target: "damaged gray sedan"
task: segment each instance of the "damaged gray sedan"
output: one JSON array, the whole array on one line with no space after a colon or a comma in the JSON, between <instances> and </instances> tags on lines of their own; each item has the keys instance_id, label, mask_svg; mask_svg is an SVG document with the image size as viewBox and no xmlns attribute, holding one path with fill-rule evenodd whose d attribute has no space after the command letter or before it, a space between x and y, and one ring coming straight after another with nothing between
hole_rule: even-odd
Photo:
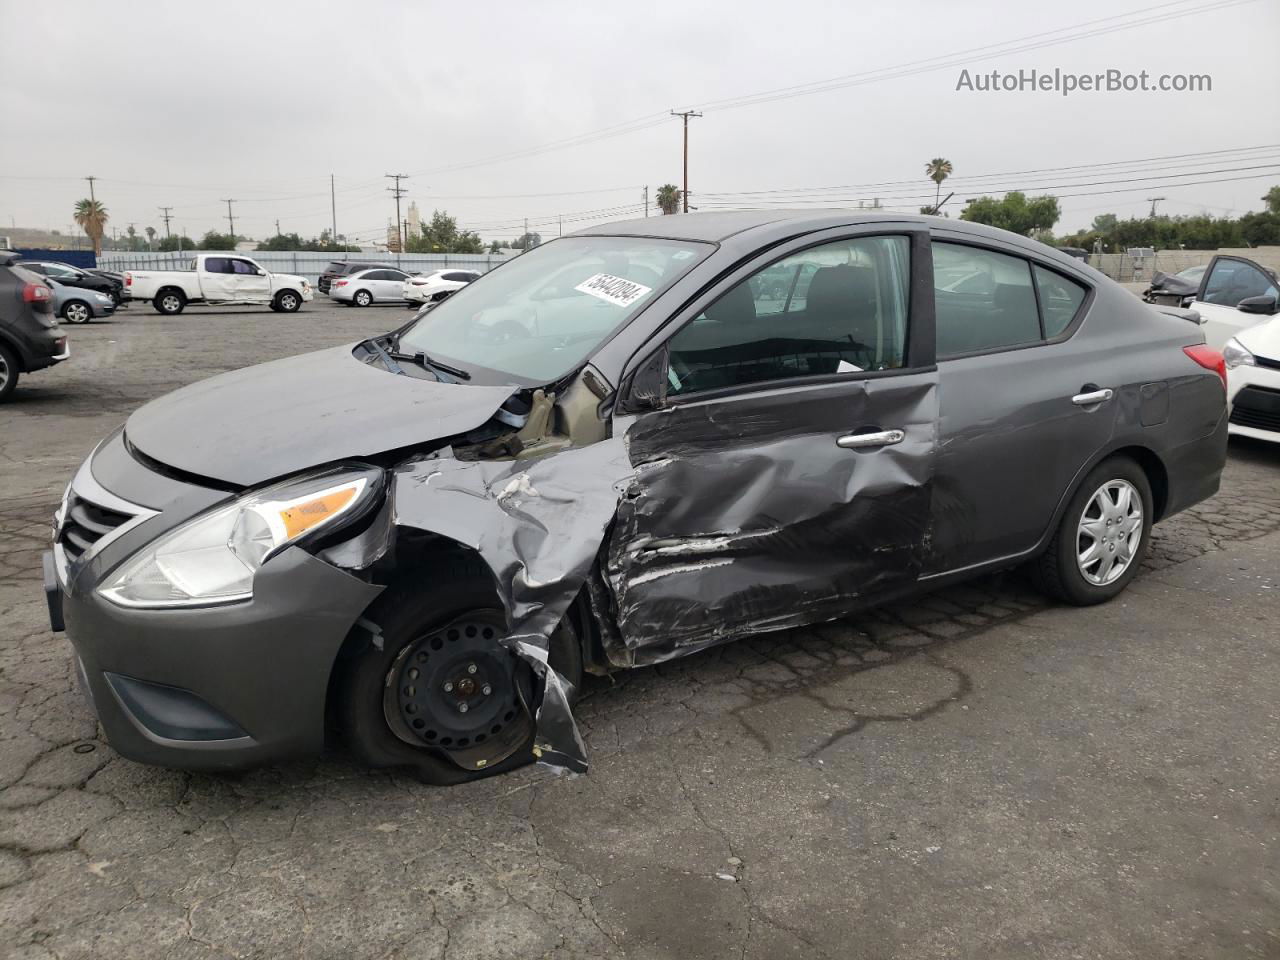
<instances>
[{"instance_id":1,"label":"damaged gray sedan","mask_svg":"<svg viewBox=\"0 0 1280 960\"><path fill-rule=\"evenodd\" d=\"M318 752L336 734L368 765L407 768L426 781L451 784L539 759L575 771L587 764L570 708L584 675L656 663L738 637L837 618L871 605L999 568L1026 564L1047 591L1069 604L1101 603L1125 589L1145 555L1153 524L1215 493L1226 453L1224 366L1193 322L1160 314L1097 272L1045 246L1001 231L939 219L832 211L667 216L592 228L522 254L393 334L222 375L147 404L95 450L68 486L44 569L52 626L70 634L83 683L112 745L129 758L211 771Z\"/></svg>"}]
</instances>

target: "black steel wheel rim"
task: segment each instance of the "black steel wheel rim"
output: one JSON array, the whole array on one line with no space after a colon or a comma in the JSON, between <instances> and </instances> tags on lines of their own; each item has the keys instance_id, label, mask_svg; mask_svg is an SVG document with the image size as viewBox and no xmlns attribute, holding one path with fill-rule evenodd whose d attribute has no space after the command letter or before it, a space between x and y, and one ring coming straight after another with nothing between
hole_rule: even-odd
<instances>
[{"instance_id":1,"label":"black steel wheel rim","mask_svg":"<svg viewBox=\"0 0 1280 960\"><path fill-rule=\"evenodd\" d=\"M526 741L533 728L528 705L532 700L531 670L500 642L504 632L502 615L498 611L481 610L467 613L441 627L431 629L404 646L391 665L384 686L383 711L388 726L401 741L441 754L464 769L484 769L505 760Z\"/></svg>"}]
</instances>

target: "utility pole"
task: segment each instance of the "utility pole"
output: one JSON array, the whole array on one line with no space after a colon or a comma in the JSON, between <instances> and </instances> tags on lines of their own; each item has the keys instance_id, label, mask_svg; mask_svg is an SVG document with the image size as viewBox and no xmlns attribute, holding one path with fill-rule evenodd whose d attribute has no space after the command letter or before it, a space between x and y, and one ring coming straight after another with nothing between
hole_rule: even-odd
<instances>
[{"instance_id":1,"label":"utility pole","mask_svg":"<svg viewBox=\"0 0 1280 960\"><path fill-rule=\"evenodd\" d=\"M683 189L682 194L683 212L687 213L689 209L688 202L689 193L688 184L688 122L691 117L703 117L702 113L695 111L676 111L672 110L670 115L682 117L683 121Z\"/></svg>"},{"instance_id":2,"label":"utility pole","mask_svg":"<svg viewBox=\"0 0 1280 960\"><path fill-rule=\"evenodd\" d=\"M331 214L332 218L331 227L332 231L331 238L332 243L337 245L336 216L336 199L334 183L334 176L331 172L330 178L331 184Z\"/></svg>"},{"instance_id":3,"label":"utility pole","mask_svg":"<svg viewBox=\"0 0 1280 960\"><path fill-rule=\"evenodd\" d=\"M278 238L281 234L280 227L280 222L278 218L275 220L276 230L276 235Z\"/></svg>"},{"instance_id":4,"label":"utility pole","mask_svg":"<svg viewBox=\"0 0 1280 960\"><path fill-rule=\"evenodd\" d=\"M1150 218L1153 219L1156 217L1156 205L1158 201L1166 200L1166 198L1162 196L1156 197L1148 197L1147 200L1151 202L1151 207Z\"/></svg>"},{"instance_id":5,"label":"utility pole","mask_svg":"<svg viewBox=\"0 0 1280 960\"><path fill-rule=\"evenodd\" d=\"M647 184L643 189L643 198L646 219L649 215L649 187Z\"/></svg>"},{"instance_id":6,"label":"utility pole","mask_svg":"<svg viewBox=\"0 0 1280 960\"><path fill-rule=\"evenodd\" d=\"M558 236L563 236L563 218L562 214L558 214Z\"/></svg>"},{"instance_id":7,"label":"utility pole","mask_svg":"<svg viewBox=\"0 0 1280 960\"><path fill-rule=\"evenodd\" d=\"M170 228L171 214L172 207L168 206L163 206L158 208L158 209L162 211L162 218L165 224L166 238L171 236Z\"/></svg>"},{"instance_id":8,"label":"utility pole","mask_svg":"<svg viewBox=\"0 0 1280 960\"><path fill-rule=\"evenodd\" d=\"M523 223L524 223L524 227L522 239L522 252L526 252L529 250L530 242L527 217L525 217Z\"/></svg>"},{"instance_id":9,"label":"utility pole","mask_svg":"<svg viewBox=\"0 0 1280 960\"><path fill-rule=\"evenodd\" d=\"M88 176L84 178L89 182L91 197L91 202L96 202L96 199L94 189L94 182L98 179L94 176Z\"/></svg>"},{"instance_id":10,"label":"utility pole","mask_svg":"<svg viewBox=\"0 0 1280 960\"><path fill-rule=\"evenodd\" d=\"M234 250L235 240L234 222L232 210L232 204L236 201L233 199L223 199L219 202L225 202L228 207L228 217L230 228L231 245Z\"/></svg>"},{"instance_id":11,"label":"utility pole","mask_svg":"<svg viewBox=\"0 0 1280 960\"><path fill-rule=\"evenodd\" d=\"M393 179L395 183L394 187L387 189L393 193L396 203L396 223L398 239L398 243L401 253L404 249L404 238L401 232L401 222L400 201L407 191L400 187L400 181L403 179L408 179L408 175L402 174L386 174L385 177L389 179Z\"/></svg>"}]
</instances>

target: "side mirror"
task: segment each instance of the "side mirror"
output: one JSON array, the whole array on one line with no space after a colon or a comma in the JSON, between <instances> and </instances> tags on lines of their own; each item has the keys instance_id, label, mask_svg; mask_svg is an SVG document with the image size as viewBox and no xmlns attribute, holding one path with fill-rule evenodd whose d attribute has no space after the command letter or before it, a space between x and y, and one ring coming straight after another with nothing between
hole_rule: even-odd
<instances>
[{"instance_id":1,"label":"side mirror","mask_svg":"<svg viewBox=\"0 0 1280 960\"><path fill-rule=\"evenodd\" d=\"M622 406L628 412L636 413L657 410L663 406L666 396L668 361L667 351L665 347L656 351L634 371L624 391L625 400Z\"/></svg>"},{"instance_id":2,"label":"side mirror","mask_svg":"<svg viewBox=\"0 0 1280 960\"><path fill-rule=\"evenodd\" d=\"M1273 295L1262 295L1244 299L1238 303L1238 308L1242 313L1265 315L1271 315L1277 313L1277 297Z\"/></svg>"}]
</instances>

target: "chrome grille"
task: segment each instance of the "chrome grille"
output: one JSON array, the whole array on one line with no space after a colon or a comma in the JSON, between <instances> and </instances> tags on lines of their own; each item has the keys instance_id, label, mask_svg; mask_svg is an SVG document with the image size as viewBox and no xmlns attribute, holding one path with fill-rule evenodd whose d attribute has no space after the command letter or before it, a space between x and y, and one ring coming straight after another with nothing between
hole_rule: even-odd
<instances>
[{"instance_id":1,"label":"chrome grille","mask_svg":"<svg viewBox=\"0 0 1280 960\"><path fill-rule=\"evenodd\" d=\"M121 513L93 503L78 495L73 489L68 496L59 541L70 561L78 560L100 540L133 518L130 514Z\"/></svg>"}]
</instances>

